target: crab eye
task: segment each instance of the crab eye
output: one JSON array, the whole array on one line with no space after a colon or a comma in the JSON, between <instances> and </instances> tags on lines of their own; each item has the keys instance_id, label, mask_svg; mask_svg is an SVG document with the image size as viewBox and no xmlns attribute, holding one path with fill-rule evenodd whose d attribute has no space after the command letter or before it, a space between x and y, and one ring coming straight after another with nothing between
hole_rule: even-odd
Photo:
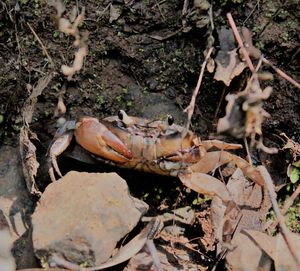
<instances>
[{"instance_id":1,"label":"crab eye","mask_svg":"<svg viewBox=\"0 0 300 271\"><path fill-rule=\"evenodd\" d=\"M128 116L124 110L119 110L118 114L118 118L122 121L125 126L129 126L133 125L133 120Z\"/></svg>"},{"instance_id":2,"label":"crab eye","mask_svg":"<svg viewBox=\"0 0 300 271\"><path fill-rule=\"evenodd\" d=\"M118 113L118 117L122 122L124 115L125 112L123 110L119 110Z\"/></svg>"},{"instance_id":3,"label":"crab eye","mask_svg":"<svg viewBox=\"0 0 300 271\"><path fill-rule=\"evenodd\" d=\"M167 119L169 127L170 126L174 123L174 117L172 115L168 115Z\"/></svg>"}]
</instances>

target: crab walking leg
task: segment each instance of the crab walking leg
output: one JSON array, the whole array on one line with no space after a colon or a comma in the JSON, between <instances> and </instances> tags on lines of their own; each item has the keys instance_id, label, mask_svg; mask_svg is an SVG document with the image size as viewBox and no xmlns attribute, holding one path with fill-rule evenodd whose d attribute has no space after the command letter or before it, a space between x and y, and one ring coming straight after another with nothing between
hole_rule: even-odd
<instances>
[{"instance_id":1,"label":"crab walking leg","mask_svg":"<svg viewBox=\"0 0 300 271\"><path fill-rule=\"evenodd\" d=\"M260 173L256 168L252 166L245 160L235 155L225 151L214 151L212 152L207 152L201 160L197 163L191 166L191 169L193 172L206 173L210 172L221 166L230 162L232 162L239 168L240 168L245 176L250 178L253 181L263 187L264 183L264 182L263 178Z\"/></svg>"},{"instance_id":2,"label":"crab walking leg","mask_svg":"<svg viewBox=\"0 0 300 271\"><path fill-rule=\"evenodd\" d=\"M62 177L62 175L59 169L57 162L57 157L66 150L68 146L69 146L73 136L74 135L70 132L63 134L56 139L52 145L49 152L50 154L50 158L51 166L49 170L49 174L52 181L56 181L54 173L54 170L55 170L60 177Z\"/></svg>"},{"instance_id":3,"label":"crab walking leg","mask_svg":"<svg viewBox=\"0 0 300 271\"><path fill-rule=\"evenodd\" d=\"M230 150L241 149L244 147L240 144L236 144L228 143L218 140L206 140L202 141L202 143L203 147L204 146L206 150L208 150L213 147L215 147L221 150Z\"/></svg>"},{"instance_id":4,"label":"crab walking leg","mask_svg":"<svg viewBox=\"0 0 300 271\"><path fill-rule=\"evenodd\" d=\"M188 187L198 193L199 193L210 196L216 196L223 200L222 201L226 203L231 201L231 198L227 189L224 183L223 183L219 180L209 175L202 173L179 173L178 177L185 186Z\"/></svg>"}]
</instances>

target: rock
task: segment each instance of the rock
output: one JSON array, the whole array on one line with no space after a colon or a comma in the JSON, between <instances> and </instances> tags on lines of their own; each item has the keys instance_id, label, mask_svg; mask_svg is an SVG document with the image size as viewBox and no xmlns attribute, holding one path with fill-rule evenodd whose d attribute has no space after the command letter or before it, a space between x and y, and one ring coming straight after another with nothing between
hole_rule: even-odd
<instances>
[{"instance_id":1,"label":"rock","mask_svg":"<svg viewBox=\"0 0 300 271\"><path fill-rule=\"evenodd\" d=\"M16 270L16 266L14 257L12 255L11 251L13 243L11 235L7 221L2 211L0 209L0 271L14 271Z\"/></svg>"},{"instance_id":2,"label":"rock","mask_svg":"<svg viewBox=\"0 0 300 271\"><path fill-rule=\"evenodd\" d=\"M69 261L77 264L86 263L90 265L98 265L108 260L112 253L118 241L133 229L140 219L148 207L145 203L130 196L128 192L128 187L125 181L115 173L83 173L71 171L58 181L49 185L44 192L36 209L32 217L33 231L33 242L35 253L37 257L44 260L54 252Z\"/></svg>"},{"instance_id":3,"label":"rock","mask_svg":"<svg viewBox=\"0 0 300 271\"><path fill-rule=\"evenodd\" d=\"M35 260L32 248L31 233L30 229L31 225L30 220L30 216L33 210L33 202L27 190L23 175L22 168L19 157L19 149L8 146L2 146L0 149L0 210L2 210L4 216L7 220L14 244L13 249L13 253L17 263L18 268L35 267Z\"/></svg>"}]
</instances>

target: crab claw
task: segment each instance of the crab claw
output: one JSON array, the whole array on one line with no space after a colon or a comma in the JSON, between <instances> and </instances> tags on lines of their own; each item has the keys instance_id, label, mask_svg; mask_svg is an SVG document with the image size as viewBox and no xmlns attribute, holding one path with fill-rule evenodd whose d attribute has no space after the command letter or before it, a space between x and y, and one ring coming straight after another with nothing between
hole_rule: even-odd
<instances>
[{"instance_id":1,"label":"crab claw","mask_svg":"<svg viewBox=\"0 0 300 271\"><path fill-rule=\"evenodd\" d=\"M102 158L110 160L117 163L123 163L133 158L131 151L127 148L123 142L104 125L99 122L96 118L90 118L86 117L88 118L83 118L77 123L77 127L75 131L75 135L77 143L90 152Z\"/></svg>"}]
</instances>

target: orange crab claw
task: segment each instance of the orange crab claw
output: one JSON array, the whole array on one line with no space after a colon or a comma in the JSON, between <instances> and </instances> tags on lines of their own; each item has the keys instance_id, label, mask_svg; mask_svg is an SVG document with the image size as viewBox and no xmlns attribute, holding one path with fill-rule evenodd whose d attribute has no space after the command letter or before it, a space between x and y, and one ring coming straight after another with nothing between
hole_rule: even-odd
<instances>
[{"instance_id":1,"label":"orange crab claw","mask_svg":"<svg viewBox=\"0 0 300 271\"><path fill-rule=\"evenodd\" d=\"M90 118L82 118L77 124L75 132L76 141L84 148L90 152L102 158L110 160L117 163L123 163L133 158L133 156L131 152L119 138L109 130L95 118Z\"/></svg>"}]
</instances>

